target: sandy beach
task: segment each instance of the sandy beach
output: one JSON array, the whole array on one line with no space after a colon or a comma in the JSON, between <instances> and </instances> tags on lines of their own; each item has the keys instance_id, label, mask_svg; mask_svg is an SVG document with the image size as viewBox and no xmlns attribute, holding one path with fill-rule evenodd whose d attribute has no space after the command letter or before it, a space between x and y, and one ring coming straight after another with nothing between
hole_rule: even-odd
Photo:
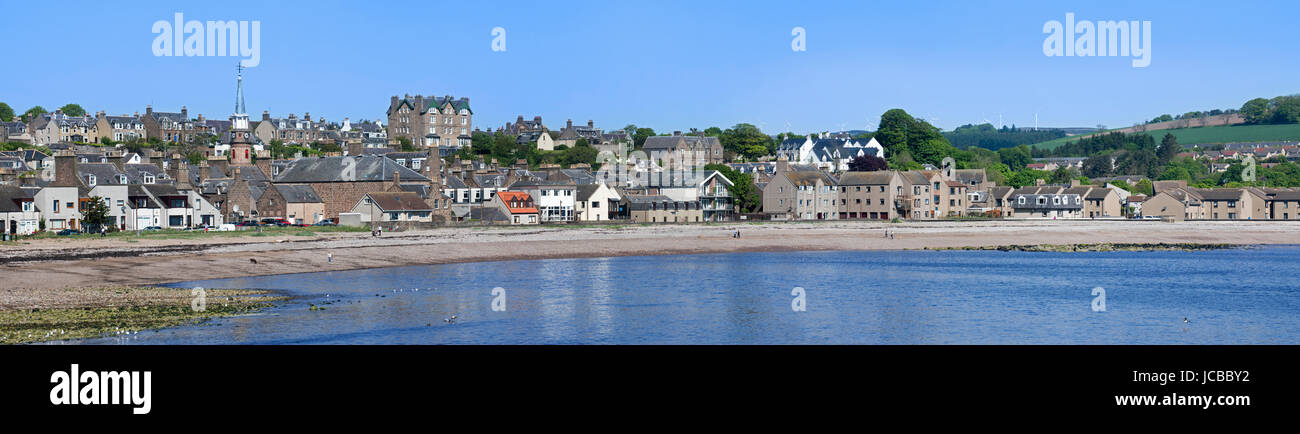
<instances>
[{"instance_id":1,"label":"sandy beach","mask_svg":"<svg viewBox=\"0 0 1300 434\"><path fill-rule=\"evenodd\" d=\"M505 260L737 252L835 250L887 250L1041 244L1162 243L1300 244L1300 222L1259 221L1166 223L1151 221L1014 221L891 223L845 221L841 222L749 223L702 225L635 225L600 227L535 226L531 227L462 227L391 233L373 239L369 233L341 232L279 237L253 236L196 237L191 239L143 239L134 241L127 238L40 239L0 247L1 294L17 290L150 285L202 279L432 264ZM886 227L896 235L891 240L883 237ZM739 229L742 238L731 237Z\"/></svg>"}]
</instances>

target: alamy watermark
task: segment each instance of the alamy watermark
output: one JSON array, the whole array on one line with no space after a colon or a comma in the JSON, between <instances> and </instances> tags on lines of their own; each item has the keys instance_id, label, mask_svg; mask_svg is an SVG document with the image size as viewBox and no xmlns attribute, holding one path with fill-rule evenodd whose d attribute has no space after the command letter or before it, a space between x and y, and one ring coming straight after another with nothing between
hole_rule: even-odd
<instances>
[{"instance_id":1,"label":"alamy watermark","mask_svg":"<svg viewBox=\"0 0 1300 434\"><path fill-rule=\"evenodd\" d=\"M1100 287L1096 287L1092 289L1091 293L1094 297L1091 303L1091 305L1093 312L1106 312L1106 292L1104 288Z\"/></svg>"},{"instance_id":2,"label":"alamy watermark","mask_svg":"<svg viewBox=\"0 0 1300 434\"><path fill-rule=\"evenodd\" d=\"M1151 62L1152 47L1151 42L1151 21L1092 21L1084 20L1076 21L1074 13L1066 13L1065 24L1055 20L1047 21L1043 27L1043 33L1048 34L1043 43L1042 50L1047 57L1092 57L1132 57L1132 67L1141 68L1149 66Z\"/></svg>"},{"instance_id":3,"label":"alamy watermark","mask_svg":"<svg viewBox=\"0 0 1300 434\"><path fill-rule=\"evenodd\" d=\"M239 64L246 68L257 67L260 63L260 21L201 21L195 20L185 21L182 11L174 14L174 21L160 20L153 23L152 32L157 35L152 44L152 54L157 57L215 57L220 56L243 57Z\"/></svg>"}]
</instances>

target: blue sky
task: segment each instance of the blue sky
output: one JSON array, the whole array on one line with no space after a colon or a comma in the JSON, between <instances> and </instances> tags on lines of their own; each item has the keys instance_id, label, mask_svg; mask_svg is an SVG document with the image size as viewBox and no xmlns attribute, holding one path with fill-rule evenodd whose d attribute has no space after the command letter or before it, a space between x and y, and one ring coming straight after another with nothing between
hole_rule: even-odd
<instances>
[{"instance_id":1,"label":"blue sky","mask_svg":"<svg viewBox=\"0 0 1300 434\"><path fill-rule=\"evenodd\" d=\"M1089 2L653 1L503 2L484 0L468 2L238 2L15 2L5 5L4 43L11 51L0 71L0 99L21 112L38 103L50 110L69 102L112 113L143 112L146 103L165 111L178 111L181 105L212 118L227 118L233 107L235 57L154 57L152 24L184 12L186 20L252 20L261 21L261 65L246 71L246 102L255 119L264 109L276 116L309 113L332 120L383 117L390 94L470 96L477 127L494 128L517 117L540 115L554 129L568 118L613 130L632 122L661 132L750 122L769 132L874 128L882 111L900 107L945 129L986 120L1032 127L1036 112L1041 126L1125 126L1163 114L1215 108L1238 108L1247 99L1300 92L1300 54L1294 31L1298 2ZM1042 49L1046 20L1064 21L1068 11L1081 20L1140 20L1153 22L1151 66L1135 69L1122 57L1046 57ZM506 52L491 51L493 27L506 28ZM806 28L806 52L791 51L793 27Z\"/></svg>"}]
</instances>

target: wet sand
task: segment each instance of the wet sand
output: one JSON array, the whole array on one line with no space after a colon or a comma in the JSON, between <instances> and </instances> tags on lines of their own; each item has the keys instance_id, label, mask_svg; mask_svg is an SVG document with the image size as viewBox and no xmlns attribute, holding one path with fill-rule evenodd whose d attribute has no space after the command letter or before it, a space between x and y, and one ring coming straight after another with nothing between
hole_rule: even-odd
<instances>
[{"instance_id":1,"label":"wet sand","mask_svg":"<svg viewBox=\"0 0 1300 434\"><path fill-rule=\"evenodd\" d=\"M306 237L223 237L129 242L122 238L64 240L44 239L0 247L0 291L92 287L150 285L203 279L482 261L706 253L834 250L886 250L1040 244L1147 243L1300 244L1300 222L1243 221L1239 222L1076 221L1025 221L890 223L829 222L693 225L633 225L609 227L524 227L448 228L384 234L380 239L365 233L324 233ZM896 235L891 240L883 237L886 227ZM739 240L730 236L738 229L741 233ZM326 261L332 251L333 262Z\"/></svg>"}]
</instances>

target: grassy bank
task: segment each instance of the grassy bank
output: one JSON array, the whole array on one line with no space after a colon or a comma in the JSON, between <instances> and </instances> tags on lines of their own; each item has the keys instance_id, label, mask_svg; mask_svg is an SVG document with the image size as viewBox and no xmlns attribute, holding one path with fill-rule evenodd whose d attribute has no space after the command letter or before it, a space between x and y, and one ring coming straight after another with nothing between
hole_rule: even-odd
<instances>
[{"instance_id":1,"label":"grassy bank","mask_svg":"<svg viewBox=\"0 0 1300 434\"><path fill-rule=\"evenodd\" d=\"M258 290L205 290L201 310L193 308L195 297L189 289L141 287L123 287L119 288L85 288L54 290L8 290L0 293L0 344L14 344L128 334L154 329L198 322L208 319L256 312L287 298Z\"/></svg>"}]
</instances>

